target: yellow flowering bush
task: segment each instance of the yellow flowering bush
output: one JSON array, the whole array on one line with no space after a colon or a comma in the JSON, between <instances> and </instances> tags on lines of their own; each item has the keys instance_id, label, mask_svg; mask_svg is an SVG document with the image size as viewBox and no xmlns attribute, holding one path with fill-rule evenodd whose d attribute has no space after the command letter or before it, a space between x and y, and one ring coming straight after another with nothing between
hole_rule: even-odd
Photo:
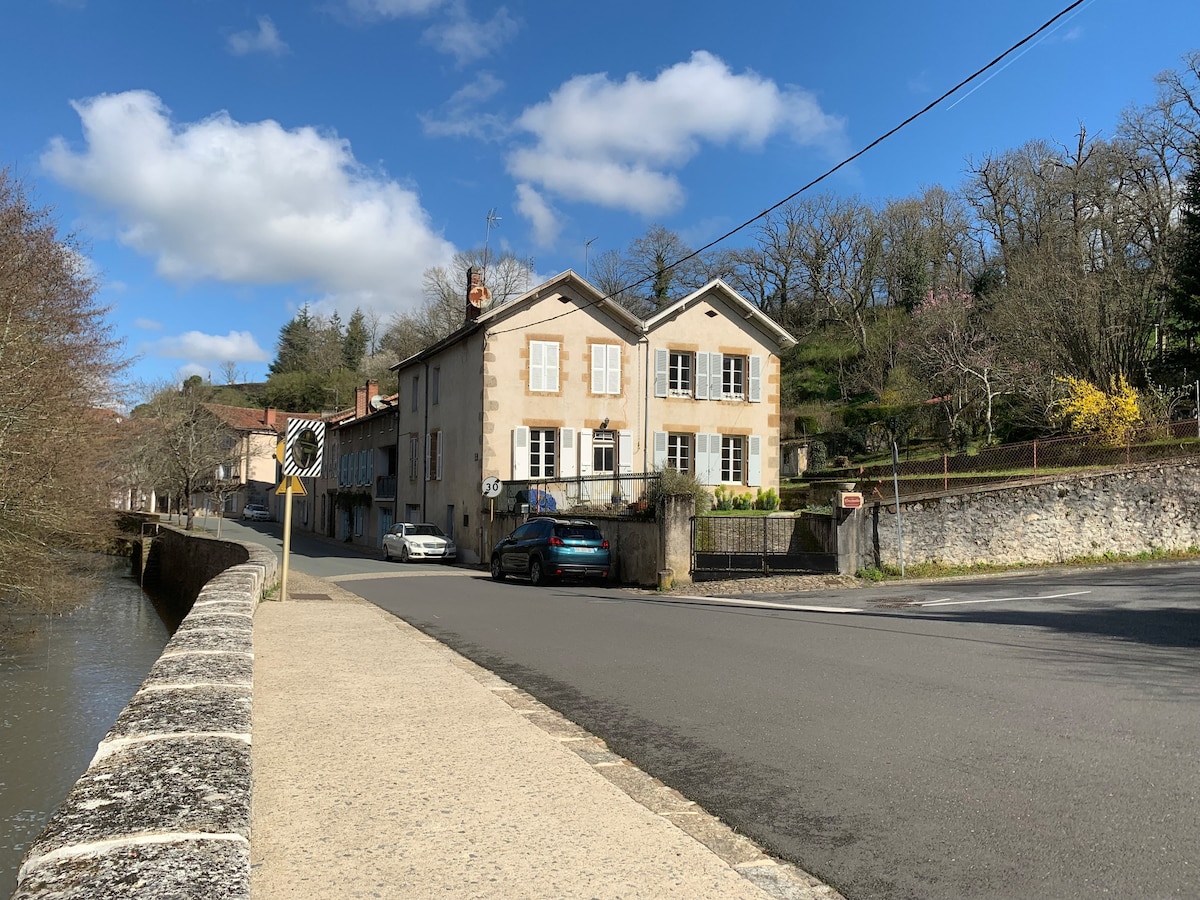
<instances>
[{"instance_id":1,"label":"yellow flowering bush","mask_svg":"<svg viewBox=\"0 0 1200 900\"><path fill-rule=\"evenodd\" d=\"M1132 439L1134 430L1142 424L1141 399L1137 390L1122 376L1114 377L1107 392L1083 379L1068 376L1059 380L1066 386L1067 396L1058 403L1057 416L1075 433L1095 433L1106 445L1115 446L1126 444Z\"/></svg>"}]
</instances>

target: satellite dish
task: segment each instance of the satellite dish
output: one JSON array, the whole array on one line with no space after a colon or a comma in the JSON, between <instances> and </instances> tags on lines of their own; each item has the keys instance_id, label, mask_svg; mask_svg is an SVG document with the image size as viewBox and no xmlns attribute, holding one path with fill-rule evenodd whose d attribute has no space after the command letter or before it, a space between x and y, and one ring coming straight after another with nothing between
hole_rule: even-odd
<instances>
[{"instance_id":1,"label":"satellite dish","mask_svg":"<svg viewBox=\"0 0 1200 900\"><path fill-rule=\"evenodd\" d=\"M383 409L386 405L382 396L377 394L371 397L369 401L369 404L372 409L377 410Z\"/></svg>"},{"instance_id":2,"label":"satellite dish","mask_svg":"<svg viewBox=\"0 0 1200 900\"><path fill-rule=\"evenodd\" d=\"M477 308L481 308L489 304L491 300L491 296L490 289L482 285L472 285L468 293L467 299L470 305Z\"/></svg>"}]
</instances>

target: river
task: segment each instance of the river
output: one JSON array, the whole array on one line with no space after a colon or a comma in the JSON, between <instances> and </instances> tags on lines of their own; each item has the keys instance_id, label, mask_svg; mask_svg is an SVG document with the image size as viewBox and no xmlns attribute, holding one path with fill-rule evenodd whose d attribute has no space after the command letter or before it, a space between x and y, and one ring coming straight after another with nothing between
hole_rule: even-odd
<instances>
[{"instance_id":1,"label":"river","mask_svg":"<svg viewBox=\"0 0 1200 900\"><path fill-rule=\"evenodd\" d=\"M0 643L0 897L9 897L16 887L16 875L23 854L93 758L96 748L160 655L171 633L135 580L129 577L129 560L113 558L110 567L97 577L95 592L88 602L66 616L35 617L31 629L5 635Z\"/></svg>"}]
</instances>

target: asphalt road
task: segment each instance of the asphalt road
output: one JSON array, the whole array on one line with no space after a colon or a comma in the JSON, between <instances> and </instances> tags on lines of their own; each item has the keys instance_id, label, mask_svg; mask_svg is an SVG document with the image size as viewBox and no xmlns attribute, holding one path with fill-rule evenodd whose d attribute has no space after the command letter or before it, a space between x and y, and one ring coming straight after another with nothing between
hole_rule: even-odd
<instances>
[{"instance_id":1,"label":"asphalt road","mask_svg":"<svg viewBox=\"0 0 1200 900\"><path fill-rule=\"evenodd\" d=\"M493 583L483 574L354 558L322 556L317 545L291 560L302 571L327 575L489 668L606 740L612 748L778 854L815 873L851 898L1200 897L1200 603L1195 566L1155 566L797 595L691 599L583 586L532 587L520 582ZM279 526L255 524L247 529L268 535Z\"/></svg>"}]
</instances>

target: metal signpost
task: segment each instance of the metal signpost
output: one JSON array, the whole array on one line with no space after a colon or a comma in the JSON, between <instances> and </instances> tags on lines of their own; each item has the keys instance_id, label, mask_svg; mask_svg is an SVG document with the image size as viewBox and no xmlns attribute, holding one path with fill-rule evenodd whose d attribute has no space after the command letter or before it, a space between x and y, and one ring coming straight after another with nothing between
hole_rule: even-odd
<instances>
[{"instance_id":1,"label":"metal signpost","mask_svg":"<svg viewBox=\"0 0 1200 900\"><path fill-rule=\"evenodd\" d=\"M283 478L275 493L285 495L284 528L282 546L282 568L280 592L280 600L287 600L293 494L298 493L301 497L306 495L301 477L320 477L324 452L325 422L297 419L289 419L281 461Z\"/></svg>"},{"instance_id":2,"label":"metal signpost","mask_svg":"<svg viewBox=\"0 0 1200 900\"><path fill-rule=\"evenodd\" d=\"M500 495L503 485L499 478L493 476L485 479L482 484L482 491L483 497L489 499L490 511L488 534L489 543L487 547L481 549L481 556L486 556L494 542L494 502L496 497Z\"/></svg>"}]
</instances>

